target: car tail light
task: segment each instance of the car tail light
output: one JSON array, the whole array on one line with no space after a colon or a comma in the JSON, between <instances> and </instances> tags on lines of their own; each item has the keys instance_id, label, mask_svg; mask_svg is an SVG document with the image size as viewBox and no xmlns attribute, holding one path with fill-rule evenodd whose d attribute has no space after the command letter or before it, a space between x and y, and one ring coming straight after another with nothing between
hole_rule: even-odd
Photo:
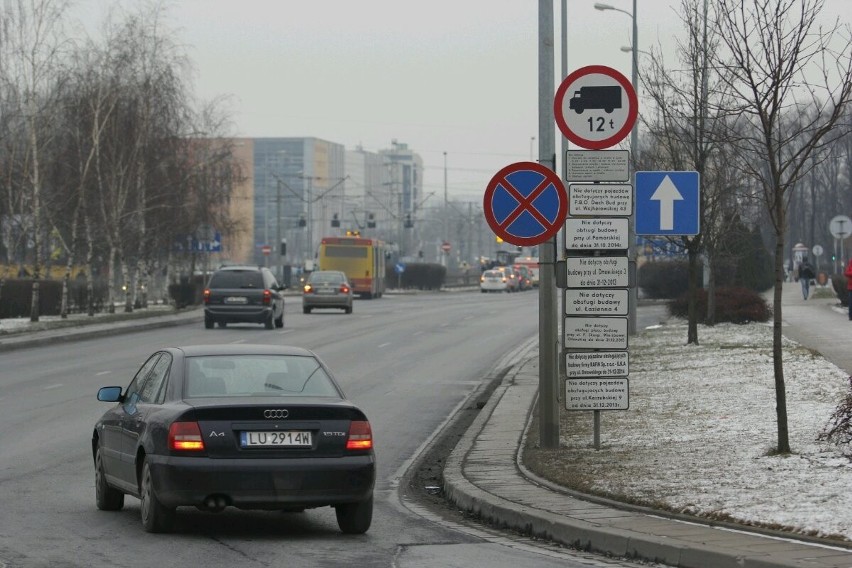
<instances>
[{"instance_id":1,"label":"car tail light","mask_svg":"<svg viewBox=\"0 0 852 568\"><path fill-rule=\"evenodd\" d=\"M268 289L263 290L262 302L264 305L268 305L271 303L272 295L271 291Z\"/></svg>"},{"instance_id":2,"label":"car tail light","mask_svg":"<svg viewBox=\"0 0 852 568\"><path fill-rule=\"evenodd\" d=\"M309 294L314 292L314 291L313 287L309 284L305 284L304 287L304 293Z\"/></svg>"},{"instance_id":3,"label":"car tail light","mask_svg":"<svg viewBox=\"0 0 852 568\"><path fill-rule=\"evenodd\" d=\"M183 451L204 451L205 447L199 426L197 422L173 422L169 429L168 441L170 450Z\"/></svg>"},{"instance_id":4,"label":"car tail light","mask_svg":"<svg viewBox=\"0 0 852 568\"><path fill-rule=\"evenodd\" d=\"M345 285L341 285L340 288L340 292L345 294L349 294L348 293L350 289L349 287Z\"/></svg>"},{"instance_id":5,"label":"car tail light","mask_svg":"<svg viewBox=\"0 0 852 568\"><path fill-rule=\"evenodd\" d=\"M371 425L365 420L363 421L352 421L350 426L349 433L346 445L346 450L368 450L373 448Z\"/></svg>"},{"instance_id":6,"label":"car tail light","mask_svg":"<svg viewBox=\"0 0 852 568\"><path fill-rule=\"evenodd\" d=\"M203 292L203 302L207 305L210 301L211 292L210 289L205 289Z\"/></svg>"},{"instance_id":7,"label":"car tail light","mask_svg":"<svg viewBox=\"0 0 852 568\"><path fill-rule=\"evenodd\" d=\"M484 282L485 281L485 277L483 276L481 276L480 279L481 282Z\"/></svg>"}]
</instances>

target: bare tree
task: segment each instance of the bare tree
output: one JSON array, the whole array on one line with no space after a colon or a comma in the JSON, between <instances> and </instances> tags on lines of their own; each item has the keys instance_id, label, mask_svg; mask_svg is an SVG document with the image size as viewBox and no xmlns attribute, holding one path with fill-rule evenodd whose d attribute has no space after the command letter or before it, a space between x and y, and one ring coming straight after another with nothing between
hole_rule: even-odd
<instances>
[{"instance_id":1,"label":"bare tree","mask_svg":"<svg viewBox=\"0 0 852 568\"><path fill-rule=\"evenodd\" d=\"M25 173L23 190L29 194L28 208L32 216L32 226L31 237L34 245L32 302L30 320L39 321L39 283L44 254L44 225L42 213L43 181L42 152L49 136L49 114L54 111L52 97L56 92L55 83L60 74L58 70L64 39L62 33L62 17L67 5L63 0L18 0L4 4L4 18L7 23L9 56L6 62L7 78L11 83L10 87L16 90L16 100L25 136Z\"/></svg>"},{"instance_id":2,"label":"bare tree","mask_svg":"<svg viewBox=\"0 0 852 568\"><path fill-rule=\"evenodd\" d=\"M714 158L720 155L732 153L726 150L724 136L726 120L724 102L729 93L727 83L710 63L710 54L716 50L721 41L714 28L707 25L711 15L708 0L681 0L680 14L687 33L685 40L678 42L678 69L668 69L659 53L653 54L651 67L646 74L645 88L655 102L658 112L649 114L646 122L656 147L652 154L653 167L668 167L675 170L693 170L699 173L701 181L700 204L701 234L668 239L688 254L689 276L687 343L699 344L697 303L699 288L701 252L715 252L712 246L726 229L724 211L732 205L732 189L725 162ZM714 280L711 276L711 287L708 293L708 312L712 321ZM710 260L715 261L714 255L709 254Z\"/></svg>"},{"instance_id":3,"label":"bare tree","mask_svg":"<svg viewBox=\"0 0 852 568\"><path fill-rule=\"evenodd\" d=\"M774 229L775 243L775 280L773 306L773 352L777 421L777 452L790 453L786 393L782 356L782 287L784 280L783 267L788 208L792 191L811 166L811 155L840 134L835 128L852 96L852 62L850 58L850 37L840 38L840 22L823 30L817 23L824 4L823 0L717 0L716 26L726 48L716 52L715 63L727 71L723 75L739 103L731 110L750 126L736 142L741 151L754 158L743 162L747 173L760 184L762 199ZM804 108L813 111L802 118Z\"/></svg>"}]
</instances>

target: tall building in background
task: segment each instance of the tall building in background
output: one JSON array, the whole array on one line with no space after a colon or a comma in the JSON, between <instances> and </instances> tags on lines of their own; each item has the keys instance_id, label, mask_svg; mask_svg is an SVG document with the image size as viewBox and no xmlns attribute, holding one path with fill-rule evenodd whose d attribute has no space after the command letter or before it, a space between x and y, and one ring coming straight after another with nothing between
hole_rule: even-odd
<instances>
[{"instance_id":1,"label":"tall building in background","mask_svg":"<svg viewBox=\"0 0 852 568\"><path fill-rule=\"evenodd\" d=\"M230 262L269 265L280 276L284 266L304 268L314 261L321 237L345 235L347 231L357 231L364 236L379 238L391 244L401 257L412 253L408 250L415 239L417 209L422 206L423 160L406 145L393 140L390 149L371 152L359 147L348 151L340 144L312 137L287 138L243 138L235 140L237 158L242 162L245 181L234 192L253 201L252 219L245 219L246 233L232 236L235 242L222 243ZM247 208L231 206L232 215L247 215ZM286 242L286 254L279 256L282 240Z\"/></svg>"},{"instance_id":2,"label":"tall building in background","mask_svg":"<svg viewBox=\"0 0 852 568\"><path fill-rule=\"evenodd\" d=\"M385 162L389 178L387 182L389 189L388 197L390 210L395 212L395 220L398 225L396 232L397 237L394 241L398 248L399 257L408 257L416 254L414 248L418 241L417 236L417 213L423 206L428 196L423 197L423 163L420 156L408 148L407 144L392 140L392 148L379 151Z\"/></svg>"}]
</instances>

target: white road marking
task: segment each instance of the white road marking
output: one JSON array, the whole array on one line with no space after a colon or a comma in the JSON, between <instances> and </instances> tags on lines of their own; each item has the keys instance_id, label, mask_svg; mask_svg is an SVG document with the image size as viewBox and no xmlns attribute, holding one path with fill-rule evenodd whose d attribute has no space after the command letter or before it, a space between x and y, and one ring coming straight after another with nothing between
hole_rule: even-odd
<instances>
[{"instance_id":1,"label":"white road marking","mask_svg":"<svg viewBox=\"0 0 852 568\"><path fill-rule=\"evenodd\" d=\"M392 343L384 343L377 346L379 348L383 348L392 345Z\"/></svg>"},{"instance_id":2,"label":"white road marking","mask_svg":"<svg viewBox=\"0 0 852 568\"><path fill-rule=\"evenodd\" d=\"M60 388L64 385L62 384L53 384L55 385L50 385L43 388L43 390L51 390L53 389Z\"/></svg>"},{"instance_id":3,"label":"white road marking","mask_svg":"<svg viewBox=\"0 0 852 568\"><path fill-rule=\"evenodd\" d=\"M236 340L229 343L233 344L239 344L244 343L247 341L244 339L239 339L241 340Z\"/></svg>"},{"instance_id":4,"label":"white road marking","mask_svg":"<svg viewBox=\"0 0 852 568\"><path fill-rule=\"evenodd\" d=\"M100 376L104 375L109 374L112 372L110 371L103 371L96 373L96 376Z\"/></svg>"}]
</instances>

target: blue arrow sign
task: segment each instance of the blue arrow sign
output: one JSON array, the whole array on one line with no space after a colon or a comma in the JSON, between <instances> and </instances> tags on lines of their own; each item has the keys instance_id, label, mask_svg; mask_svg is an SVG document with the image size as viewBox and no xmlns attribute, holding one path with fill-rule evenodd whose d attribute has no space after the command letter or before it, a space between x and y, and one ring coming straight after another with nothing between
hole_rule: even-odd
<instances>
[{"instance_id":1,"label":"blue arrow sign","mask_svg":"<svg viewBox=\"0 0 852 568\"><path fill-rule=\"evenodd\" d=\"M700 233L700 202L699 173L694 171L658 171L654 172L636 172L635 182L636 190L635 198L636 208L635 219L636 235L653 235L694 236Z\"/></svg>"}]
</instances>

